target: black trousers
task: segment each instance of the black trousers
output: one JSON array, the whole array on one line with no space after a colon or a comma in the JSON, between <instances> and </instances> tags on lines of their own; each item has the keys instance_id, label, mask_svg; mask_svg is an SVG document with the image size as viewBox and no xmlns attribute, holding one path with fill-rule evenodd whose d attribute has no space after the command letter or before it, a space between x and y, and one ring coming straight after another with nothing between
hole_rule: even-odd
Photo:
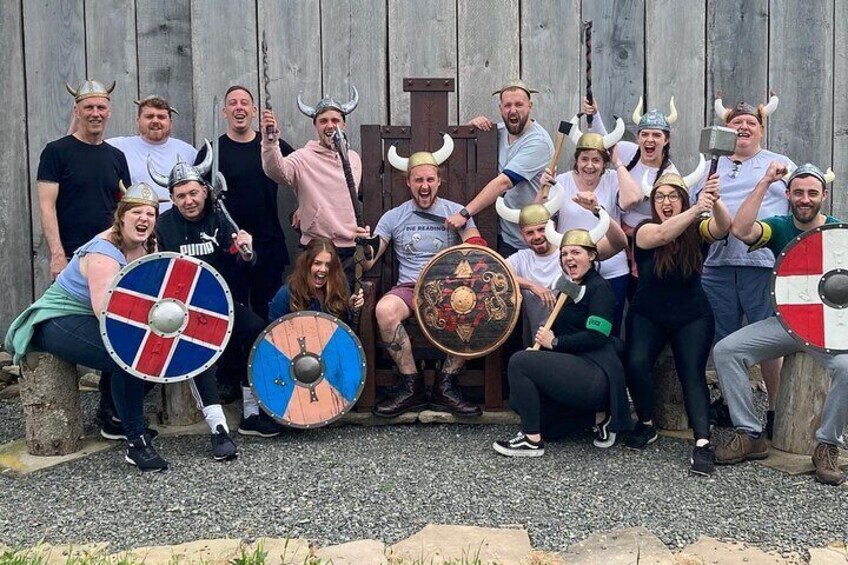
<instances>
[{"instance_id":1,"label":"black trousers","mask_svg":"<svg viewBox=\"0 0 848 565\"><path fill-rule=\"evenodd\" d=\"M655 363L666 344L671 344L677 374L682 387L687 414L696 439L709 439L709 393L705 376L706 364L713 341L715 326L713 315L709 313L681 326L663 326L631 310L626 319L626 372L627 384L639 418L642 422L654 419L654 384L652 371Z\"/></svg>"},{"instance_id":2,"label":"black trousers","mask_svg":"<svg viewBox=\"0 0 848 565\"><path fill-rule=\"evenodd\" d=\"M263 320L267 320L269 302L283 283L283 273L289 262L288 252L283 241L278 242L258 243L254 245L257 261L253 267L247 267L239 266L235 256L228 256L222 266L222 274L225 278L233 296L233 300L247 306Z\"/></svg>"},{"instance_id":3,"label":"black trousers","mask_svg":"<svg viewBox=\"0 0 848 565\"><path fill-rule=\"evenodd\" d=\"M232 335L224 351L217 361L217 378L219 382L234 385L249 386L247 374L247 365L252 347L259 334L265 329L266 325L263 319L242 304L234 302L234 321Z\"/></svg>"},{"instance_id":4,"label":"black trousers","mask_svg":"<svg viewBox=\"0 0 848 565\"><path fill-rule=\"evenodd\" d=\"M560 408L568 412L561 417L573 419L575 415L592 415L596 412L608 410L610 394L608 378L602 369L592 361L577 355L547 351L521 351L511 356L508 367L508 376L510 387L509 405L520 415L522 432L529 434L542 433L542 410L546 399L554 401ZM545 421L553 420L546 415Z\"/></svg>"}]
</instances>

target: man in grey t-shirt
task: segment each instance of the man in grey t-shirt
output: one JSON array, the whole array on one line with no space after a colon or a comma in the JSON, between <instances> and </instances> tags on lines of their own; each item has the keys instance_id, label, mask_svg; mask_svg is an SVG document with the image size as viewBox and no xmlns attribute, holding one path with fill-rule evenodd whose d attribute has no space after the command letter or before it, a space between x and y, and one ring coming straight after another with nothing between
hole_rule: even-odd
<instances>
[{"instance_id":1,"label":"man in grey t-shirt","mask_svg":"<svg viewBox=\"0 0 848 565\"><path fill-rule=\"evenodd\" d=\"M376 405L373 411L376 416L394 417L411 410L424 408L429 404L432 409L449 411L461 416L478 416L482 412L478 406L463 399L456 383L456 377L464 363L462 359L449 355L437 377L428 403L423 376L418 371L412 353L411 341L402 323L414 313L414 285L423 267L442 249L464 242L487 245L471 220L460 232L445 226L444 222L418 216L417 211L445 217L458 212L462 205L436 197L441 180L438 166L449 157L453 147L452 139L445 133L443 148L434 153L418 152L406 159L398 156L393 146L389 151L388 160L396 168L407 173L407 184L410 189L411 199L383 215L374 231L379 238L379 247L373 259L366 262L365 268L370 269L392 241L400 268L398 284L382 297L376 305L376 317L381 337L398 369L398 386L394 394Z\"/></svg>"},{"instance_id":2,"label":"man in grey t-shirt","mask_svg":"<svg viewBox=\"0 0 848 565\"><path fill-rule=\"evenodd\" d=\"M468 124L488 132L493 127L497 127L499 144L498 155L499 174L481 189L477 196L456 214L448 218L448 224L456 229L462 228L468 219L494 203L501 194L509 208L518 209L537 200L542 174L553 156L553 144L549 135L542 126L530 118L532 107L531 94L536 92L520 81L514 81L492 95L499 95L499 108L503 122L496 124L485 116L474 117ZM500 235L498 251L506 258L516 251L527 247L516 225L501 219L499 223Z\"/></svg>"}]
</instances>

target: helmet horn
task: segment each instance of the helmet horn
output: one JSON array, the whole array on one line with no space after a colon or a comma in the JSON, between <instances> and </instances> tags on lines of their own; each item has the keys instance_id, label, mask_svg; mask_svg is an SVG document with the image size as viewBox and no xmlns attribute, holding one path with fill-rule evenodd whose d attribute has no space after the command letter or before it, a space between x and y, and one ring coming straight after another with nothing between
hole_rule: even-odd
<instances>
[{"instance_id":1,"label":"helmet horn","mask_svg":"<svg viewBox=\"0 0 848 565\"><path fill-rule=\"evenodd\" d=\"M68 92L75 98L77 97L78 91L72 88L69 83L65 82L65 85Z\"/></svg>"},{"instance_id":2,"label":"helmet horn","mask_svg":"<svg viewBox=\"0 0 848 565\"><path fill-rule=\"evenodd\" d=\"M315 108L304 103L300 95L298 95L297 99L297 103L299 111L305 115L310 118L315 118Z\"/></svg>"},{"instance_id":3,"label":"helmet horn","mask_svg":"<svg viewBox=\"0 0 848 565\"><path fill-rule=\"evenodd\" d=\"M452 153L454 146L454 142L449 134L443 133L443 146L437 151L432 153L432 155L437 164L440 165L448 159Z\"/></svg>"},{"instance_id":4,"label":"helmet horn","mask_svg":"<svg viewBox=\"0 0 848 565\"><path fill-rule=\"evenodd\" d=\"M649 198L653 189L653 185L648 181L648 176L650 171L646 170L643 175L641 181L641 186L642 192L645 198Z\"/></svg>"},{"instance_id":5,"label":"helmet horn","mask_svg":"<svg viewBox=\"0 0 848 565\"><path fill-rule=\"evenodd\" d=\"M548 211L552 217L559 209L561 204L564 189L558 184L550 188L549 196L547 201L542 204Z\"/></svg>"},{"instance_id":6,"label":"helmet horn","mask_svg":"<svg viewBox=\"0 0 848 565\"><path fill-rule=\"evenodd\" d=\"M768 103L763 107L762 111L764 116L768 116L774 112L777 108L779 103L778 97L772 92L769 99Z\"/></svg>"},{"instance_id":7,"label":"helmet horn","mask_svg":"<svg viewBox=\"0 0 848 565\"><path fill-rule=\"evenodd\" d=\"M569 136L572 142L576 145L579 143L580 138L583 134L579 126L579 114L573 117L570 121L571 125L571 128L569 132Z\"/></svg>"},{"instance_id":8,"label":"helmet horn","mask_svg":"<svg viewBox=\"0 0 848 565\"><path fill-rule=\"evenodd\" d=\"M351 86L352 96L351 100L346 103L341 105L342 114L347 115L354 111L358 105L359 101L359 97L357 89L353 86Z\"/></svg>"},{"instance_id":9,"label":"helmet horn","mask_svg":"<svg viewBox=\"0 0 848 565\"><path fill-rule=\"evenodd\" d=\"M706 172L706 162L703 154L699 154L699 162L696 168L690 174L683 177L684 183L688 189L694 186L699 182Z\"/></svg>"},{"instance_id":10,"label":"helmet horn","mask_svg":"<svg viewBox=\"0 0 848 565\"><path fill-rule=\"evenodd\" d=\"M122 195L126 194L127 190L127 189L124 184L122 179L119 179L118 184L119 189Z\"/></svg>"},{"instance_id":11,"label":"helmet horn","mask_svg":"<svg viewBox=\"0 0 848 565\"><path fill-rule=\"evenodd\" d=\"M153 181L160 186L168 188L169 184L169 177L161 174L155 169L152 158L149 154L148 156L147 163L148 174L149 173Z\"/></svg>"},{"instance_id":12,"label":"helmet horn","mask_svg":"<svg viewBox=\"0 0 848 565\"><path fill-rule=\"evenodd\" d=\"M638 124L641 120L643 113L643 98L644 97L640 96L638 103L632 114L632 120L634 124Z\"/></svg>"},{"instance_id":13,"label":"helmet horn","mask_svg":"<svg viewBox=\"0 0 848 565\"><path fill-rule=\"evenodd\" d=\"M824 176L825 184L830 184L835 180L836 176L832 169L832 168L829 167L826 172Z\"/></svg>"},{"instance_id":14,"label":"helmet horn","mask_svg":"<svg viewBox=\"0 0 848 565\"><path fill-rule=\"evenodd\" d=\"M609 215L603 207L598 210L599 216L599 223L588 232L593 243L597 244L606 234L610 225L610 219Z\"/></svg>"},{"instance_id":15,"label":"helmet horn","mask_svg":"<svg viewBox=\"0 0 848 565\"><path fill-rule=\"evenodd\" d=\"M714 104L714 110L716 115L722 123L726 123L726 118L730 110L724 106L721 97L715 99Z\"/></svg>"},{"instance_id":16,"label":"helmet horn","mask_svg":"<svg viewBox=\"0 0 848 565\"><path fill-rule=\"evenodd\" d=\"M408 167L409 159L399 156L396 150L396 145L393 145L389 148L387 156L390 163L393 167L401 171L408 172Z\"/></svg>"},{"instance_id":17,"label":"helmet horn","mask_svg":"<svg viewBox=\"0 0 848 565\"><path fill-rule=\"evenodd\" d=\"M205 177L209 173L211 169L213 158L213 152L212 148L208 139L204 139L204 142L206 150L206 154L202 162L195 167L201 175Z\"/></svg>"},{"instance_id":18,"label":"helmet horn","mask_svg":"<svg viewBox=\"0 0 848 565\"><path fill-rule=\"evenodd\" d=\"M110 86L106 88L106 92L109 94L111 94L114 89L116 85L116 81L113 80L113 81Z\"/></svg>"},{"instance_id":19,"label":"helmet horn","mask_svg":"<svg viewBox=\"0 0 848 565\"><path fill-rule=\"evenodd\" d=\"M666 119L669 125L673 125L678 119L678 115L676 107L674 101L674 96L671 96L669 105L670 109L670 113Z\"/></svg>"},{"instance_id":20,"label":"helmet horn","mask_svg":"<svg viewBox=\"0 0 848 565\"><path fill-rule=\"evenodd\" d=\"M561 247L562 241L564 234L558 232L554 226L553 220L549 220L546 225L545 230L545 235L548 242L558 248Z\"/></svg>"},{"instance_id":21,"label":"helmet horn","mask_svg":"<svg viewBox=\"0 0 848 565\"><path fill-rule=\"evenodd\" d=\"M618 116L614 116L616 119L616 126L613 131L603 136L603 144L606 149L608 149L619 142L625 132L625 125L623 120Z\"/></svg>"},{"instance_id":22,"label":"helmet horn","mask_svg":"<svg viewBox=\"0 0 848 565\"><path fill-rule=\"evenodd\" d=\"M504 220L514 224L519 224L520 210L514 209L509 207L502 196L499 196L496 201L496 210L498 215Z\"/></svg>"}]
</instances>

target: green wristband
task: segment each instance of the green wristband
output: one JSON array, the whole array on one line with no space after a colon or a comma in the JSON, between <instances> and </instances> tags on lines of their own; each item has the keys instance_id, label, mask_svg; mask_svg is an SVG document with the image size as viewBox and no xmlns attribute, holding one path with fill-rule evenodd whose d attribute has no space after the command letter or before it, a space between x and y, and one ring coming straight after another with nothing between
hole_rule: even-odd
<instances>
[{"instance_id":1,"label":"green wristband","mask_svg":"<svg viewBox=\"0 0 848 565\"><path fill-rule=\"evenodd\" d=\"M586 328L590 330L597 331L605 336L609 336L611 332L612 328L612 324L608 321L600 317L596 316L590 316L586 322Z\"/></svg>"}]
</instances>

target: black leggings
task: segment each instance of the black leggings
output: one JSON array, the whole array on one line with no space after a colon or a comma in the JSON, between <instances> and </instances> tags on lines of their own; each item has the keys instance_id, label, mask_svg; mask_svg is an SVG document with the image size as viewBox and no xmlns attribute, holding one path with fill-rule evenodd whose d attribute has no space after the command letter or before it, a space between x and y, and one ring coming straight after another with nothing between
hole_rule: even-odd
<instances>
[{"instance_id":1,"label":"black leggings","mask_svg":"<svg viewBox=\"0 0 848 565\"><path fill-rule=\"evenodd\" d=\"M663 326L631 310L627 316L626 327L626 369L627 385L630 392L640 421L645 422L654 419L654 384L652 370L657 359L668 342L671 346L677 374L681 384L688 418L696 439L709 439L709 393L705 376L705 370L715 331L715 322L711 312L704 315L680 327Z\"/></svg>"},{"instance_id":2,"label":"black leggings","mask_svg":"<svg viewBox=\"0 0 848 565\"><path fill-rule=\"evenodd\" d=\"M234 301L234 319L231 337L224 351L217 361L218 382L229 382L234 385L238 382L245 387L249 386L247 371L247 366L252 347L256 339L266 326L264 320L244 305Z\"/></svg>"},{"instance_id":3,"label":"black leggings","mask_svg":"<svg viewBox=\"0 0 848 565\"><path fill-rule=\"evenodd\" d=\"M543 396L555 401L564 408L581 413L593 413L607 410L609 405L609 384L606 374L593 362L577 355L547 351L521 351L511 356L508 367L508 377L510 385L509 405L520 415L522 431L527 434L541 433L541 417Z\"/></svg>"}]
</instances>

